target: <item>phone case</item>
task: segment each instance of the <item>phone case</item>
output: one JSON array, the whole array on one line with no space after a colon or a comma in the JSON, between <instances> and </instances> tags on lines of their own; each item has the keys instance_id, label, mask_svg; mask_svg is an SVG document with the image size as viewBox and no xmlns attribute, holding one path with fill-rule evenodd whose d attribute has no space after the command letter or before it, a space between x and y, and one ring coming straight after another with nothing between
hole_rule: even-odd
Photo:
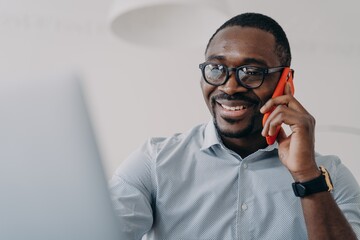
<instances>
[{"instance_id":1,"label":"phone case","mask_svg":"<svg viewBox=\"0 0 360 240\"><path fill-rule=\"evenodd\" d=\"M280 96L284 94L284 90L287 82L289 82L290 83L292 95L294 95L294 90L295 92L293 81L293 70L288 67L284 68L283 72L276 87L272 96L272 98L274 98ZM272 145L275 141L280 130L281 126L282 125L279 125L276 130L276 134L272 136L268 136L267 135L266 140L269 145ZM267 120L269 116L273 110L270 111L264 114L263 121L262 120L263 126Z\"/></svg>"}]
</instances>

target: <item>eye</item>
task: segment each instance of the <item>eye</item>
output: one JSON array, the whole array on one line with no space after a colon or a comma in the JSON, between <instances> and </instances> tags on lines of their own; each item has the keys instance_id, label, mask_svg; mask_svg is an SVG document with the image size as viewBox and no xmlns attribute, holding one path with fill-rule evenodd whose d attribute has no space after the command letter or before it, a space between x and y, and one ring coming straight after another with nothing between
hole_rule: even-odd
<instances>
[{"instance_id":1,"label":"eye","mask_svg":"<svg viewBox=\"0 0 360 240\"><path fill-rule=\"evenodd\" d=\"M264 70L260 68L256 67L247 66L243 67L241 69L245 74L250 75L262 75L264 72Z\"/></svg>"},{"instance_id":2,"label":"eye","mask_svg":"<svg viewBox=\"0 0 360 240\"><path fill-rule=\"evenodd\" d=\"M210 78L215 79L223 77L226 72L225 67L223 65L215 64L207 64L205 68L205 72L206 76Z\"/></svg>"}]
</instances>

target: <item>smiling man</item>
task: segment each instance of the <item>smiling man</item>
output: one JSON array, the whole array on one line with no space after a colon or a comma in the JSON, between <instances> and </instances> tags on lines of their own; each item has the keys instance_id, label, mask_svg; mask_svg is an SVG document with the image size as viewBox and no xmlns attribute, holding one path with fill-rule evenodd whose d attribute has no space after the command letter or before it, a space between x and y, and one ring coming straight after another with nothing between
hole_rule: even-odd
<instances>
[{"instance_id":1,"label":"smiling man","mask_svg":"<svg viewBox=\"0 0 360 240\"><path fill-rule=\"evenodd\" d=\"M223 138L223 142L229 145L228 148L238 152L243 158L259 149L266 147L265 137L261 137L262 125L262 115L259 108L271 97L281 73L282 68L274 67L277 71L266 76L266 81L264 81L265 75L261 72L264 68L269 69L268 66L286 66L286 63L282 63L279 58L275 53L275 37L270 33L251 27L230 26L223 29L211 39L206 52L206 62L200 65L203 73L203 81L200 82L205 100L214 118L214 123L219 134ZM221 78L222 82L212 83L211 72L216 71L224 73ZM254 84L251 82L245 83L240 81L249 77L257 82L253 87L244 87L245 84ZM239 67L234 69L230 72L228 66Z\"/></svg>"},{"instance_id":2,"label":"smiling man","mask_svg":"<svg viewBox=\"0 0 360 240\"><path fill-rule=\"evenodd\" d=\"M314 136L315 120L293 96L290 85L285 86L284 95L271 98L282 74L291 64L291 55L288 40L282 28L271 18L257 13L246 13L234 17L223 24L210 39L205 52L205 61L199 65L202 74L201 87L205 101L212 115L212 120L208 123L197 126L185 133L166 138L152 138L131 155L118 169L111 180L111 187L120 223L119 227L124 239L168 239L195 239L355 239L360 236L360 193L359 186L350 172L337 157L318 155L314 149ZM265 137L274 135L281 124L289 125L292 132L288 137L281 128L275 144L268 145ZM264 114L272 111L263 126L262 122Z\"/></svg>"}]
</instances>

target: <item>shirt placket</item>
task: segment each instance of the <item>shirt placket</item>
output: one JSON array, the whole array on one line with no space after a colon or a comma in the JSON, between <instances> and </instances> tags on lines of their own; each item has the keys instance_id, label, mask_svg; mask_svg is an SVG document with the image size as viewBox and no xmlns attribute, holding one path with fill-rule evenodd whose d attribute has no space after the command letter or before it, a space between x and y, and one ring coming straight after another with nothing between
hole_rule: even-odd
<instances>
[{"instance_id":1,"label":"shirt placket","mask_svg":"<svg viewBox=\"0 0 360 240\"><path fill-rule=\"evenodd\" d=\"M249 161L245 160L242 160L238 170L238 203L237 226L237 239L242 240L252 239L251 229L253 227L251 223L252 216L251 215L253 205L252 202L251 189L251 185L249 175L250 174L248 170L249 168Z\"/></svg>"}]
</instances>

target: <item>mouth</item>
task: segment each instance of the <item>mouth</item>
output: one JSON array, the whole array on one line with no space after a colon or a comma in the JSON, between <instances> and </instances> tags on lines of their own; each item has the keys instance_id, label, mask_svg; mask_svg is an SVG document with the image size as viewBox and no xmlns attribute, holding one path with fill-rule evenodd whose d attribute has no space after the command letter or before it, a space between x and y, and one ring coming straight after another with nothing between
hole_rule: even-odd
<instances>
[{"instance_id":1,"label":"mouth","mask_svg":"<svg viewBox=\"0 0 360 240\"><path fill-rule=\"evenodd\" d=\"M216 110L221 118L225 119L240 120L253 113L254 108L255 104L250 102L235 100L223 100L221 101L216 101L216 103L215 112Z\"/></svg>"},{"instance_id":2,"label":"mouth","mask_svg":"<svg viewBox=\"0 0 360 240\"><path fill-rule=\"evenodd\" d=\"M243 105L235 106L228 106L224 104L221 104L219 103L221 107L225 109L225 110L232 111L236 111L243 110L247 109L247 106Z\"/></svg>"}]
</instances>

